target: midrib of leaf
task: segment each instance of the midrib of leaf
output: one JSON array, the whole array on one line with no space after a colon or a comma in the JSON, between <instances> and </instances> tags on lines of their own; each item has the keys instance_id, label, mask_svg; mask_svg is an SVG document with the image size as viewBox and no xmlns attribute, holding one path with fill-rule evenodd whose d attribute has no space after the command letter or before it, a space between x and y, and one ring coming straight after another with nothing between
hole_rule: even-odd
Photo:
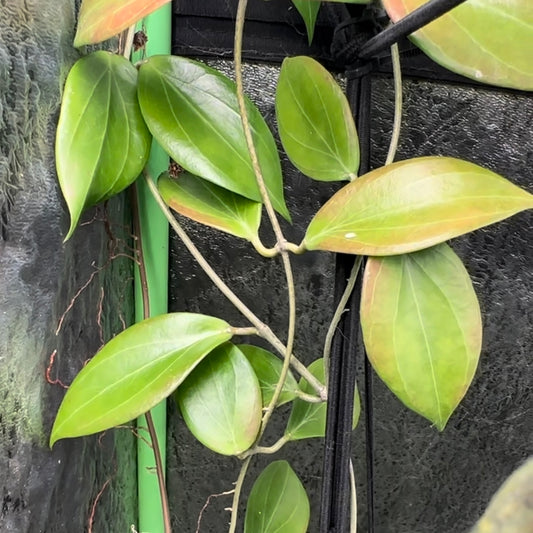
<instances>
[{"instance_id":1,"label":"midrib of leaf","mask_svg":"<svg viewBox=\"0 0 533 533\"><path fill-rule=\"evenodd\" d=\"M451 19L452 17L457 27L465 33L472 42L476 44L479 48L483 50L490 56L498 63L510 68L516 72L527 75L530 75L530 72L517 68L515 64L510 64L498 56L495 51L491 50L484 45L479 39L472 34L468 32L467 28L464 27L458 19L457 21L457 16L453 12L449 12Z\"/></svg>"},{"instance_id":2,"label":"midrib of leaf","mask_svg":"<svg viewBox=\"0 0 533 533\"><path fill-rule=\"evenodd\" d=\"M322 134L322 132L314 127L314 123L308 115L306 111L302 106L299 99L297 97L291 80L288 78L287 83L290 91L297 106L308 123L318 135L318 136L322 141L325 146L329 149L330 153L334 153L338 156L337 149L336 145L333 150L329 142ZM313 80L311 80L314 88L317 89L316 85ZM328 120L329 123L329 117Z\"/></svg>"},{"instance_id":3,"label":"midrib of leaf","mask_svg":"<svg viewBox=\"0 0 533 533\"><path fill-rule=\"evenodd\" d=\"M168 352L145 364L132 371L131 370L126 374L106 387L102 389L85 402L79 405L77 409L71 411L70 416L65 419L59 428L63 426L79 412L84 409L98 398L105 394L109 391L116 388L125 381L137 375L142 372L147 368L154 366L168 358L177 351ZM132 396L131 396L107 410L105 415L91 419L92 423L106 418L109 414L114 412L140 394L148 387L149 387L164 374L170 372L174 364L179 362L197 345L195 343L179 351L179 355L173 363L166 367L154 378ZM91 375L94 374L95 366L91 370ZM197 362L199 362L203 359L200 357ZM152 345L155 343L149 343L145 345ZM193 364L190 369L195 368ZM201 341L209 339L207 337Z\"/></svg>"},{"instance_id":4,"label":"midrib of leaf","mask_svg":"<svg viewBox=\"0 0 533 533\"><path fill-rule=\"evenodd\" d=\"M443 291L439 285L431 276L424 267L417 259L414 255L411 258L412 262L416 265L429 282L434 288L434 290L440 294L442 298L446 303L455 321L455 325L460 332L462 340L464 355L469 356L470 355L467 344L466 334L461 325L461 321L457 315L454 307L447 294ZM438 251L439 255L443 256L444 260L451 264L455 267L455 266L443 252ZM467 381L468 366L470 365L466 364L464 370L464 375L463 382ZM469 357L466 358L469 362Z\"/></svg>"},{"instance_id":5,"label":"midrib of leaf","mask_svg":"<svg viewBox=\"0 0 533 533\"><path fill-rule=\"evenodd\" d=\"M109 193L115 186L122 176L128 159L130 148L130 130L126 104L119 87L116 76L111 75L111 80L110 85L114 84L117 97L116 100L122 109L124 118L123 125L126 130L125 141L126 147L120 155L122 156L122 162L120 170L116 175L116 179L111 184L103 194L102 193L96 202L98 202L109 194ZM110 90L110 94L111 96L111 88ZM110 95L110 101L112 100Z\"/></svg>"},{"instance_id":6,"label":"midrib of leaf","mask_svg":"<svg viewBox=\"0 0 533 533\"><path fill-rule=\"evenodd\" d=\"M174 111L174 107L171 102L169 96L167 89L167 84L164 79L163 76L159 76L160 82L161 80L161 85L165 94L166 99L175 122L179 125L179 122ZM182 126L178 126L180 130L187 139L191 147L196 145L196 144ZM209 160L209 165L218 171L221 175L225 176L227 174L216 165Z\"/></svg>"},{"instance_id":7,"label":"midrib of leaf","mask_svg":"<svg viewBox=\"0 0 533 533\"><path fill-rule=\"evenodd\" d=\"M442 46L438 44L437 40L432 37L431 31L426 28L423 28L417 32L427 39L432 48L453 63L458 70L465 71L465 66L459 61L449 54ZM495 59L497 63L504 65L508 67L511 65L497 56L490 50L484 46L458 22L457 17L453 10L446 14L454 21L454 22L459 30L463 32L469 40L487 53L487 54ZM516 72L527 75L531 74L530 73L517 68L513 65L511 68ZM406 12L409 11L404 2L402 3ZM468 71L472 72L473 68L468 66ZM519 20L515 18L514 20Z\"/></svg>"},{"instance_id":8,"label":"midrib of leaf","mask_svg":"<svg viewBox=\"0 0 533 533\"><path fill-rule=\"evenodd\" d=\"M334 146L334 150L337 157L339 161L343 161L343 157L340 155L340 148L336 141L335 129L331 121L331 113L325 112L326 117L328 125L330 136L332 140ZM315 88L315 91L319 98L321 102L323 111L327 111L327 107L325 103L321 92L319 88L314 79L310 77L310 80ZM339 100L339 95L338 95L334 85L330 84L332 91L334 101L337 106L342 106L342 104ZM344 114L342 114L342 118L344 119Z\"/></svg>"},{"instance_id":9,"label":"midrib of leaf","mask_svg":"<svg viewBox=\"0 0 533 533\"><path fill-rule=\"evenodd\" d=\"M82 123L90 103L94 100L94 95L103 79L109 74L109 67L103 71L101 75L96 82L95 82L91 91L87 98L73 132L71 136L70 145L68 151L70 153L73 145L78 134L79 129ZM91 178L81 182L85 184L85 192L83 196L83 205L84 204L90 191L91 185L93 181L95 173L96 173L99 165L99 158L96 158L92 169L88 169L88 174ZM102 146L105 139L105 128L100 141L99 153L101 153ZM77 209L77 216L80 216L83 206L79 209ZM108 85L108 108L109 106L109 83Z\"/></svg>"},{"instance_id":10,"label":"midrib of leaf","mask_svg":"<svg viewBox=\"0 0 533 533\"><path fill-rule=\"evenodd\" d=\"M273 533L279 532L284 533L284 527L285 525L290 523L293 518L299 510L300 503L302 499L301 498L301 493L302 492L298 491L298 499L292 506L292 508L289 515L287 516L286 520L278 525L277 529L272 532Z\"/></svg>"},{"instance_id":11,"label":"midrib of leaf","mask_svg":"<svg viewBox=\"0 0 533 533\"><path fill-rule=\"evenodd\" d=\"M280 505L281 497L285 490L286 490L288 478L288 469L284 468L284 477L281 489L277 491L275 500L275 504L272 508L269 514L269 520L264 526L267 531L270 527L273 520ZM271 493L273 488L274 488L272 483L270 483L269 488L269 494Z\"/></svg>"},{"instance_id":12,"label":"midrib of leaf","mask_svg":"<svg viewBox=\"0 0 533 533\"><path fill-rule=\"evenodd\" d=\"M350 221L336 227L336 229L329 226L318 235L325 234L330 234L336 231L343 232L349 230L354 230L361 233L384 232L407 228L417 227L422 229L447 222L455 222L473 220L479 220L484 222L488 217L491 221L494 216L498 216L512 212L512 209L503 209L505 210L492 211L481 216L477 215L464 216L460 217L456 216L452 218L443 218L422 223L418 222L390 225L378 227L379 226L373 226L369 228L362 228L356 225L364 221L368 221L376 218L381 219L384 215L377 215L363 219ZM404 214L404 212L396 211L395 216ZM405 212L409 212L407 209ZM386 211L384 214L387 215Z\"/></svg>"},{"instance_id":13,"label":"midrib of leaf","mask_svg":"<svg viewBox=\"0 0 533 533\"><path fill-rule=\"evenodd\" d=\"M421 314L419 302L415 289L407 258L403 256L403 260L407 274L409 284L416 309L419 322L423 336L426 348L427 360L430 367L433 386L437 406L439 423L442 424L443 420L439 390L438 389L432 357L432 350L427 335L424 320ZM409 396L411 396L410 391L408 391Z\"/></svg>"},{"instance_id":14,"label":"midrib of leaf","mask_svg":"<svg viewBox=\"0 0 533 533\"><path fill-rule=\"evenodd\" d=\"M228 111L232 113L235 119L240 122L241 118L240 113L236 107L234 108L218 96L203 88L192 85L193 82L189 82L185 80L178 79L171 76L164 76L167 78L171 78L175 80L177 86L192 86L193 91L201 93L211 98L216 101ZM258 112L248 99L246 99L246 105L248 114L250 118L250 125L253 137L263 143L263 137L256 127L255 122L258 116ZM195 106L190 104L191 100L189 96L190 92L181 91L177 94L187 95L184 97L194 110ZM251 162L247 162L245 158L241 157L241 160L246 163L251 169ZM233 91L225 84L224 85L225 89L233 95ZM266 145L268 154L270 156L270 151ZM263 118L259 115L260 120ZM207 75L203 74L199 77ZM171 83L170 87L174 87ZM197 77L194 81L198 79Z\"/></svg>"},{"instance_id":15,"label":"midrib of leaf","mask_svg":"<svg viewBox=\"0 0 533 533\"><path fill-rule=\"evenodd\" d=\"M336 157L330 151L328 152L322 149L319 149L312 146L299 140L291 131L284 128L279 128L282 129L285 135L291 138L294 142L298 144L304 148L317 153L323 154L323 156L333 160L334 161L338 161ZM303 164L299 166L304 166ZM326 163L323 164L326 166ZM308 0L313 1L315 0Z\"/></svg>"},{"instance_id":16,"label":"midrib of leaf","mask_svg":"<svg viewBox=\"0 0 533 533\"><path fill-rule=\"evenodd\" d=\"M230 350L224 354L231 367L231 372L233 376L233 380L234 386L230 388L232 389L233 401L233 410L235 415L235 409L237 405L235 393L236 391L237 382L235 378L235 371L231 354ZM230 435L233 443L236 444L236 440L234 428L234 424L232 422L230 413L225 408L225 402L221 400L221 404L223 408L224 417L226 421L226 425L229 430ZM219 379L215 379L215 385L217 392L218 397L222 400L226 397L225 391L222 389L221 384ZM213 370L213 366L210 360L209 363L211 370ZM234 420L236 418L234 415ZM217 374L215 371L215 375Z\"/></svg>"}]
</instances>

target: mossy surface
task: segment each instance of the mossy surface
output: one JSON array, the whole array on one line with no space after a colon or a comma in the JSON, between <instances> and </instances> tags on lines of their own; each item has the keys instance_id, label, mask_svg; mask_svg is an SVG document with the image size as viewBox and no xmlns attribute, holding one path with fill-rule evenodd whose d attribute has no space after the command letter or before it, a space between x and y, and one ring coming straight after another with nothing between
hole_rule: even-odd
<instances>
[{"instance_id":1,"label":"mossy surface","mask_svg":"<svg viewBox=\"0 0 533 533\"><path fill-rule=\"evenodd\" d=\"M136 521L136 481L135 438L126 430L111 431L101 438L74 439L58 443L52 451L47 444L53 419L64 393L61 385L47 382L46 373L52 353L57 353L49 374L51 381L58 379L67 384L104 341L123 328L132 316L132 261L126 258L112 259L127 249L130 232L124 198L111 201L105 211L101 208L88 213L82 226L65 246L61 243L68 225L68 217L58 189L54 161L54 137L64 76L79 54L72 46L76 4L75 0L20 0L0 4L0 402L0 481L2 488L2 503L0 507L0 531L7 533L36 533L83 532L93 523L93 533L127 531ZM103 488L92 517L93 502ZM56 329L63 314L65 318L57 335Z\"/></svg>"}]
</instances>

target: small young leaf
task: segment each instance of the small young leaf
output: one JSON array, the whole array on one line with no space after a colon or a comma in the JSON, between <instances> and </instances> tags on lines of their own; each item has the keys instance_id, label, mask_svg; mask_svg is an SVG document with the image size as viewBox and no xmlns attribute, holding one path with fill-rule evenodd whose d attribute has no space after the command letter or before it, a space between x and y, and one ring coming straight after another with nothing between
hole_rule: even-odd
<instances>
[{"instance_id":1,"label":"small young leaf","mask_svg":"<svg viewBox=\"0 0 533 533\"><path fill-rule=\"evenodd\" d=\"M78 60L69 73L65 86L56 137L56 164L60 186L71 216L71 225L66 240L71 236L84 209L110 197L124 189L135 180L145 165L149 153L151 137L141 115L136 95L137 71L133 65L123 57L103 51L98 51Z\"/></svg>"},{"instance_id":2,"label":"small young leaf","mask_svg":"<svg viewBox=\"0 0 533 533\"><path fill-rule=\"evenodd\" d=\"M170 1L171 0L83 0L80 9L77 32L74 41L74 46L79 47L83 45L99 43L116 35Z\"/></svg>"},{"instance_id":3,"label":"small young leaf","mask_svg":"<svg viewBox=\"0 0 533 533\"><path fill-rule=\"evenodd\" d=\"M293 406L285 432L287 439L292 441L316 437L325 437L327 406L325 402L321 403L310 403L300 399L294 399ZM324 364L323 359L318 359L311 364L307 369L322 382L324 382ZM355 428L358 422L360 413L360 399L356 388L354 397L353 416L353 428ZM302 378L300 381L300 387L304 392L313 393L312 387Z\"/></svg>"},{"instance_id":4,"label":"small young leaf","mask_svg":"<svg viewBox=\"0 0 533 533\"><path fill-rule=\"evenodd\" d=\"M306 533L310 516L310 505L305 489L287 461L275 461L266 467L256 480L250 493L246 511L244 533Z\"/></svg>"},{"instance_id":5,"label":"small young leaf","mask_svg":"<svg viewBox=\"0 0 533 533\"><path fill-rule=\"evenodd\" d=\"M307 33L308 37L308 42L310 46L313 39L315 26L317 17L321 4L320 0L292 0L293 5L294 5L302 17L306 26Z\"/></svg>"},{"instance_id":6,"label":"small young leaf","mask_svg":"<svg viewBox=\"0 0 533 533\"><path fill-rule=\"evenodd\" d=\"M318 212L309 225L304 241L306 248L310 250L323 250L364 255L392 255L420 250L506 218L523 210L533 207L533 196L495 173L468 162L446 157L422 157L391 164L373 171L347 185L335 194Z\"/></svg>"},{"instance_id":7,"label":"small young leaf","mask_svg":"<svg viewBox=\"0 0 533 533\"><path fill-rule=\"evenodd\" d=\"M187 172L183 172L175 180L165 173L160 176L157 185L161 196L168 205L177 212L193 220L236 236L252 241L257 239L261 216L262 205L195 176Z\"/></svg>"},{"instance_id":8,"label":"small young leaf","mask_svg":"<svg viewBox=\"0 0 533 533\"><path fill-rule=\"evenodd\" d=\"M260 384L262 395L262 402L264 407L270 403L279 380L283 364L282 361L270 352L262 348L251 345L238 345L239 348L246 357L252 366L255 372ZM279 406L291 401L296 397L299 390L296 380L289 370L282 391L277 404Z\"/></svg>"},{"instance_id":9,"label":"small young leaf","mask_svg":"<svg viewBox=\"0 0 533 533\"><path fill-rule=\"evenodd\" d=\"M427 55L446 68L475 80L495 85L533 91L533 71L531 55L533 48L533 12L531 0L491 0L487 2L472 1L466 2L415 32L411 38ZM383 0L383 4L394 23L428 1L426 0Z\"/></svg>"},{"instance_id":10,"label":"small young leaf","mask_svg":"<svg viewBox=\"0 0 533 533\"><path fill-rule=\"evenodd\" d=\"M317 180L325 181L346 180L357 172L359 165L359 151L358 138L350 107L344 94L329 72L316 61L308 57L301 56L283 60L276 95L276 112L280 136L284 148L290 160L304 174Z\"/></svg>"},{"instance_id":11,"label":"small young leaf","mask_svg":"<svg viewBox=\"0 0 533 533\"><path fill-rule=\"evenodd\" d=\"M241 121L234 83L220 73L201 63L181 57L163 56L154 56L141 65L139 75L139 100L144 118L155 138L172 158L181 166L193 174L257 202L262 201L251 162ZM290 217L284 200L281 167L277 147L271 132L259 111L247 98L247 110L259 161L268 193L275 209L289 221Z\"/></svg>"},{"instance_id":12,"label":"small young leaf","mask_svg":"<svg viewBox=\"0 0 533 533\"><path fill-rule=\"evenodd\" d=\"M481 350L482 326L479 305L468 274L461 261L449 246L443 244L416 253L380 258L369 258L365 269L361 305L361 322L366 350L373 367L390 389L405 405L433 422L441 431L465 394L473 378Z\"/></svg>"},{"instance_id":13,"label":"small young leaf","mask_svg":"<svg viewBox=\"0 0 533 533\"><path fill-rule=\"evenodd\" d=\"M126 422L146 412L172 392L211 350L231 338L231 328L226 322L216 318L197 314L183 313L172 313L148 319L130 327L109 341L79 373L69 388L61 405L53 427L50 442L51 447L58 439L87 435L98 432Z\"/></svg>"},{"instance_id":14,"label":"small young leaf","mask_svg":"<svg viewBox=\"0 0 533 533\"><path fill-rule=\"evenodd\" d=\"M176 391L176 398L185 421L189 429L199 441L215 452L226 455L237 455L248 449L256 439L260 427L262 415L261 392L257 378L248 360L236 346L226 343L215 350L192 372Z\"/></svg>"}]
</instances>

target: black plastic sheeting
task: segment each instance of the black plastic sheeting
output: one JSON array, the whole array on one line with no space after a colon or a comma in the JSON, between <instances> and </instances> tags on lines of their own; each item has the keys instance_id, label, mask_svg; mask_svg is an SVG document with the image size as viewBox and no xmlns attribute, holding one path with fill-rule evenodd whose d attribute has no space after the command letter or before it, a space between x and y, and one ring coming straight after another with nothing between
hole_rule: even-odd
<instances>
[{"instance_id":1,"label":"black plastic sheeting","mask_svg":"<svg viewBox=\"0 0 533 533\"><path fill-rule=\"evenodd\" d=\"M86 213L84 224L66 245L61 244L68 227L68 216L60 196L54 169L54 138L62 85L68 69L77 56L71 44L75 25L75 2L70 0L4 1L0 6L0 407L0 532L5 533L56 533L89 531L91 524L93 533L129 531L136 520L136 485L135 438L126 430L110 431L103 436L61 441L50 451L48 441L52 422L65 390L59 385L46 382L45 373L53 353L58 353L49 373L50 381L59 379L68 384L83 365L112 334L124 328L120 317L130 320L132 263L128 258L109 259L119 253L129 253L125 244L131 232L126 223L129 218L122 199L108 204L106 214L102 208ZM65 317L57 337L54 332L63 313ZM79 295L70 309L70 303L79 290Z\"/></svg>"},{"instance_id":2,"label":"black plastic sheeting","mask_svg":"<svg viewBox=\"0 0 533 533\"><path fill-rule=\"evenodd\" d=\"M363 415L352 441L358 491L360 532L424 533L431 531L454 533L468 530L479 517L498 486L532 452L533 404L529 357L533 341L533 285L531 233L532 215L524 212L507 221L452 241L452 245L463 259L474 281L484 317L484 340L482 357L473 385L442 434L400 404L366 365L362 346L343 356L355 359L358 386L363 400ZM436 65L407 42L402 41L405 101L398 160L424 155L444 155L464 158L492 169L525 188L533 191L531 124L533 120L533 101L529 94L477 85ZM352 22L349 16L361 7L323 6L315 45L308 49L302 27L284 2L251 2L244 47L246 59L278 61L286 55L309 54L338 69L351 51L342 45L343 32ZM174 527L184 531L194 531L199 514L208 497L231 489L238 472L238 460L218 456L196 444L170 404L168 479ZM259 258L245 243L187 221L187 227L214 266L246 302L279 333L284 331L286 323L284 280L279 262ZM332 312L337 263L332 254L310 253L294 258L300 320L295 352L307 363L320 356L320 348ZM203 57L230 57L233 27L228 13L233 3L201 4L181 0L176 7L174 53ZM208 281L176 239L172 238L170 309L191 310L227 318L234 325L246 324ZM384 163L391 132L394 100L388 53L370 63L370 166L374 168ZM332 473L323 471L323 441L315 439L288 444L275 458L287 458L306 487L311 500L312 518L309 531L318 531L322 477L329 479ZM288 203L296 224L287 230L289 240L299 242L313 213L336 187L304 178L284 159ZM273 101L277 71L271 64L248 65L245 70L249 93L275 129ZM199 531L220 531L231 496L213 497L203 515ZM249 472L244 496L264 465L273 457L257 459ZM270 443L284 430L282 417L273 419ZM368 39L378 28L368 21L361 28ZM215 66L230 74L231 63L215 61ZM349 76L357 74L350 63Z\"/></svg>"}]
</instances>

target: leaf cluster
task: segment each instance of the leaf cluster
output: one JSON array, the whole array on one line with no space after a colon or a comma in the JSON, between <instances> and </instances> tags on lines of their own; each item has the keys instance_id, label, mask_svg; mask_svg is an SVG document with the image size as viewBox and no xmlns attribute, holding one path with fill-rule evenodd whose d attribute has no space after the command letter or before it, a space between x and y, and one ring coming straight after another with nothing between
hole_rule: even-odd
<instances>
[{"instance_id":1,"label":"leaf cluster","mask_svg":"<svg viewBox=\"0 0 533 533\"><path fill-rule=\"evenodd\" d=\"M180 215L249 241L258 252L268 257L291 252L327 251L366 256L361 303L361 325L368 358L385 384L404 404L442 430L471 384L481 352L482 323L478 302L466 269L446 241L533 207L533 196L495 173L470 162L439 156L417 158L386 165L357 178L360 157L357 131L347 99L329 72L309 57L287 58L282 65L276 95L276 117L282 147L293 165L312 180L346 182L313 217L299 245L279 240L271 250L262 244L259 231L263 206L271 206L290 223L291 215L285 202L282 170L275 138L253 101L245 98L244 109L263 181L259 180L246 136L236 84L212 68L186 57L154 56L134 67L126 58L100 50L78 60L67 78L56 137L57 170L61 189L71 215L70 238L85 209L118 193L134 182L145 166L152 140L160 144L179 167L178 176L166 171L157 180L158 197ZM245 458L258 453L273 453L289 441L325 436L327 357L317 359L307 368L251 313L255 333L271 343L273 351L236 341L242 330L217 317L187 313L173 313L144 320L111 339L78 375L63 400L52 431L51 445L60 439L91 434L124 423L148 411L161 400L173 394L187 426L199 441L217 453ZM302 485L286 461L272 462L258 478L250 494L244 527L246 532L306 531L310 507ZM101 28L102 13L110 14L110 6L96 0L83 5L75 44L80 45L109 37L134 22L128 9L139 2L115 2L117 22ZM482 56L468 61L485 72L481 78L490 83L527 87L532 69L522 66L522 56L507 63L499 53L495 61L506 65L504 74L491 71L493 58ZM412 38L439 58L452 63L465 38L460 36L448 47L451 19L429 26ZM263 413L286 403L292 403L284 434L270 448L260 445L267 419ZM310 41L320 3L292 0L307 24ZM408 2L384 1L393 19L403 16ZM357 424L361 405L356 391L352 426ZM166 2L148 2L137 14L143 15ZM519 0L509 22L521 17L523 6ZM285 368L289 357L301 380ZM284 363L274 352L285 355Z\"/></svg>"}]
</instances>

